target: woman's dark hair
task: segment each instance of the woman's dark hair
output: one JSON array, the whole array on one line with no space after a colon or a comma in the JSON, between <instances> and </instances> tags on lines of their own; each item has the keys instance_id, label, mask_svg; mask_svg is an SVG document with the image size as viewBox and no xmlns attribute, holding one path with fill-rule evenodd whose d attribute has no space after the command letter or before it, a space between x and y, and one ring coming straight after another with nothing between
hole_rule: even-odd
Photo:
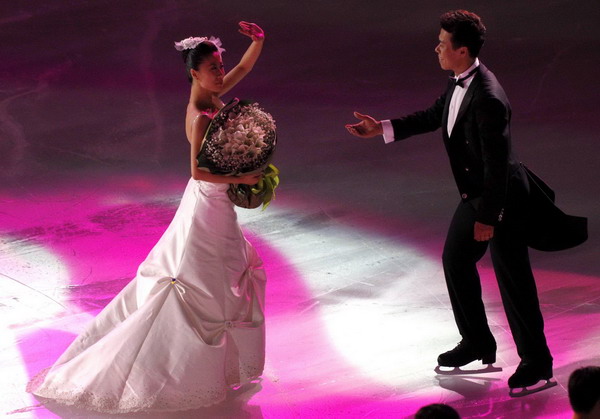
<instances>
[{"instance_id":1,"label":"woman's dark hair","mask_svg":"<svg viewBox=\"0 0 600 419\"><path fill-rule=\"evenodd\" d=\"M486 29L480 17L473 13L465 10L455 10L447 12L440 16L440 22L441 28L452 35L451 40L453 48L467 47L470 56L473 58L477 57L481 48L484 45Z\"/></svg>"},{"instance_id":2,"label":"woman's dark hair","mask_svg":"<svg viewBox=\"0 0 600 419\"><path fill-rule=\"evenodd\" d=\"M191 69L198 70L199 66L203 61L214 53L218 51L217 47L211 42L202 42L192 49L186 49L182 51L183 60L186 65L186 71L189 80L191 84L193 80L191 73Z\"/></svg>"}]
</instances>

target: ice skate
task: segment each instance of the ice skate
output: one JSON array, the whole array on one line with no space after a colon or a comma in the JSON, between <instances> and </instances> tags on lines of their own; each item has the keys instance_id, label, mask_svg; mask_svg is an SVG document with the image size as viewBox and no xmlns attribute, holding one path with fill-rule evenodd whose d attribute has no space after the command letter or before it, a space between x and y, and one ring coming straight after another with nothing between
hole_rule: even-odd
<instances>
[{"instance_id":1,"label":"ice skate","mask_svg":"<svg viewBox=\"0 0 600 419\"><path fill-rule=\"evenodd\" d=\"M522 397L551 388L557 385L557 382L552 379L552 366L544 366L539 364L529 363L522 361L513 375L509 378L508 382L510 389L508 394L512 397Z\"/></svg>"},{"instance_id":2,"label":"ice skate","mask_svg":"<svg viewBox=\"0 0 600 419\"><path fill-rule=\"evenodd\" d=\"M442 375L468 375L490 373L499 372L503 371L501 367L497 367L492 364L487 364L486 366L478 368L469 368L465 369L461 367L448 367L437 365L434 370L437 374Z\"/></svg>"},{"instance_id":3,"label":"ice skate","mask_svg":"<svg viewBox=\"0 0 600 419\"><path fill-rule=\"evenodd\" d=\"M493 363L496 361L495 350L484 353L478 353L469 347L469 345L463 340L453 349L438 356L438 366L433 370L440 375L457 375L476 374L497 372L502 371L502 368L493 366ZM465 366L477 360L481 360L485 367L472 369L462 369L461 367Z\"/></svg>"}]
</instances>

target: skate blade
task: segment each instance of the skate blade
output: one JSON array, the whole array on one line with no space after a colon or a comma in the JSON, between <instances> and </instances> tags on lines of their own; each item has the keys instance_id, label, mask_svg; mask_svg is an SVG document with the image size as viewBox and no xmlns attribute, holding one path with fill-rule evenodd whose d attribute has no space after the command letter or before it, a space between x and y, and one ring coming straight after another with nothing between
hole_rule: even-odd
<instances>
[{"instance_id":1,"label":"skate blade","mask_svg":"<svg viewBox=\"0 0 600 419\"><path fill-rule=\"evenodd\" d=\"M484 368L465 370L461 369L461 367L445 367L437 366L434 370L437 374L442 375L466 375L477 374L498 372L502 371L502 367L495 367L493 364L489 364ZM450 370L445 370L441 368L453 368Z\"/></svg>"},{"instance_id":2,"label":"skate blade","mask_svg":"<svg viewBox=\"0 0 600 419\"><path fill-rule=\"evenodd\" d=\"M510 397L521 397L536 393L553 387L557 385L557 382L550 379L546 380L542 380L538 381L535 385L531 386L511 388L509 392ZM536 386L542 381L546 381L542 385Z\"/></svg>"}]
</instances>

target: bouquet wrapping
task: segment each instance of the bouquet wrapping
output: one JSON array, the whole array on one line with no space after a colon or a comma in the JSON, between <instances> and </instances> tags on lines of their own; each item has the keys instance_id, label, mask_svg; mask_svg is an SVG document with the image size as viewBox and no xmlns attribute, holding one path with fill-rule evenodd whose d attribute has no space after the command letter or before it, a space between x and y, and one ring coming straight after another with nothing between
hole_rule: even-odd
<instances>
[{"instance_id":1,"label":"bouquet wrapping","mask_svg":"<svg viewBox=\"0 0 600 419\"><path fill-rule=\"evenodd\" d=\"M260 172L263 176L257 185L232 184L229 191L229 197L236 205L247 208L255 208L262 203L264 210L274 196L274 190L279 182L278 176L279 172L275 166L269 164L272 158L277 141L275 121L271 115L259 107L257 103L246 101L241 101L236 98L223 107L214 117L206 132L200 152L197 157L198 168L220 175L233 176Z\"/></svg>"}]
</instances>

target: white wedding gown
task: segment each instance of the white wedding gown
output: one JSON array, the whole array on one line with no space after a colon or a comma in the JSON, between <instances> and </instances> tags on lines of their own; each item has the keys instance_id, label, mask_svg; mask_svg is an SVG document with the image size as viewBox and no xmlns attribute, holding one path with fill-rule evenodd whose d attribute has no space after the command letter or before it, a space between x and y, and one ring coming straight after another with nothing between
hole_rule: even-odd
<instances>
[{"instance_id":1,"label":"white wedding gown","mask_svg":"<svg viewBox=\"0 0 600 419\"><path fill-rule=\"evenodd\" d=\"M28 390L43 400L102 412L119 413L138 411L172 411L198 408L218 403L224 399L228 388L245 383L261 375L263 370L265 341L263 308L266 279L261 260L241 232L233 206L227 195L228 184L216 184L190 179L174 218L166 231L138 269L136 277L120 292L76 339L50 369L40 374L30 382Z\"/></svg>"}]
</instances>

